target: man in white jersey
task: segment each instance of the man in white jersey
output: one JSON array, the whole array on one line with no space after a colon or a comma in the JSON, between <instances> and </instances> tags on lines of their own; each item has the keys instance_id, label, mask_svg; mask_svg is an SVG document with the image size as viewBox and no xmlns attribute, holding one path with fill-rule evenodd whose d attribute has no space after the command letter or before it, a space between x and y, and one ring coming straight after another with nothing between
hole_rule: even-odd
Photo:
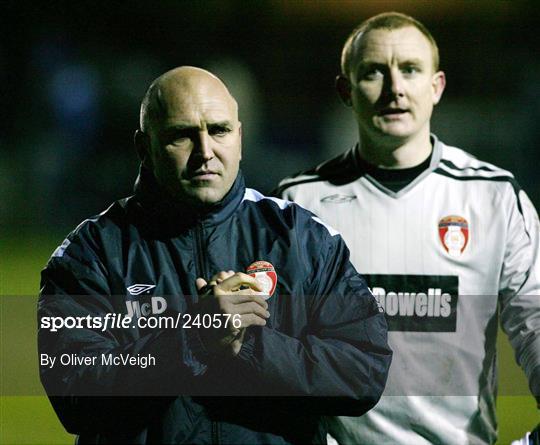
<instances>
[{"instance_id":1,"label":"man in white jersey","mask_svg":"<svg viewBox=\"0 0 540 445\"><path fill-rule=\"evenodd\" d=\"M344 45L336 87L344 103L352 109L358 125L359 143L339 156L297 176L283 180L277 193L306 207L341 232L351 251L352 262L365 277L387 316L390 344L395 354L384 396L374 410L359 418L343 417L329 419L330 432L341 443L368 444L487 444L496 442L497 430L495 415L496 379L496 336L499 319L515 350L516 359L526 373L532 393L540 400L540 293L539 224L535 209L510 172L480 161L460 149L445 145L430 133L430 120L434 105L440 101L445 85L445 74L439 70L438 47L428 30L414 18L397 13L385 13L369 19L354 30Z\"/></svg>"}]
</instances>

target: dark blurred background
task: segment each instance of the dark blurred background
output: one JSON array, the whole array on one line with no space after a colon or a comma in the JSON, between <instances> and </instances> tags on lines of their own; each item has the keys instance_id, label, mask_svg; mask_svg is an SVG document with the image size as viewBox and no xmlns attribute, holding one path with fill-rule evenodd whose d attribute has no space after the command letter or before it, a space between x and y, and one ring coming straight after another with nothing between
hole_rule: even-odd
<instances>
[{"instance_id":1,"label":"dark blurred background","mask_svg":"<svg viewBox=\"0 0 540 445\"><path fill-rule=\"evenodd\" d=\"M3 105L0 110L0 224L17 231L52 230L58 234L71 230L78 222L104 209L111 201L130 194L138 164L131 140L138 123L139 103L150 81L163 72L178 65L189 64L209 69L223 78L239 101L244 128L244 169L249 185L268 193L282 177L310 166L349 147L356 139L356 129L349 111L341 105L332 87L338 70L341 47L349 32L362 20L380 11L396 10L414 15L426 24L438 42L448 85L442 101L435 111L432 130L446 143L462 147L485 160L511 170L538 208L540 204L540 176L536 173L540 162L538 120L540 105L538 30L539 9L533 2L501 1L165 1L119 1L9 1L0 3L3 18L0 60Z\"/></svg>"}]
</instances>

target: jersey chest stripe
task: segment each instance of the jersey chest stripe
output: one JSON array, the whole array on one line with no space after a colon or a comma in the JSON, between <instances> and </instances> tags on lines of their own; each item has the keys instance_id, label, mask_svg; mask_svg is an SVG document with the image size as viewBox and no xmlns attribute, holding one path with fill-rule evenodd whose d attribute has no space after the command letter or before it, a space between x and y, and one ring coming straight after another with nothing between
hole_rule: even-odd
<instances>
[{"instance_id":1,"label":"jersey chest stripe","mask_svg":"<svg viewBox=\"0 0 540 445\"><path fill-rule=\"evenodd\" d=\"M445 159L441 159L441 164L443 164L449 168L461 172L469 170L476 171L483 171L497 173L501 173L499 169L499 171L487 166L473 167L459 167L449 160Z\"/></svg>"},{"instance_id":2,"label":"jersey chest stripe","mask_svg":"<svg viewBox=\"0 0 540 445\"><path fill-rule=\"evenodd\" d=\"M523 215L521 204L519 197L519 193L521 189L518 183L513 177L509 176L495 176L491 177L477 176L460 176L454 175L447 171L441 168L434 169L434 173L447 177L460 181L482 181L503 182L507 182L511 184L516 195L518 210Z\"/></svg>"}]
</instances>

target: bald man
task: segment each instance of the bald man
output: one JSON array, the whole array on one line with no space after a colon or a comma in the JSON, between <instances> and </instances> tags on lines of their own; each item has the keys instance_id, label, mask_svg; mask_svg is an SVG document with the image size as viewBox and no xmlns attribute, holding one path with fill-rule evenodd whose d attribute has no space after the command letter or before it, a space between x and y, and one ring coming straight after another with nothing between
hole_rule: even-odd
<instances>
[{"instance_id":1,"label":"bald man","mask_svg":"<svg viewBox=\"0 0 540 445\"><path fill-rule=\"evenodd\" d=\"M365 282L350 263L348 251L340 235L301 207L246 188L239 168L241 157L241 130L236 103L222 82L209 72L193 67L179 67L154 80L143 100L135 144L142 165L133 196L118 201L102 213L81 223L53 254L43 273L39 307L40 378L62 423L70 433L79 434L78 443L325 443L326 433L321 415L361 415L375 404L383 391L392 354L387 345L386 322Z\"/></svg>"},{"instance_id":2,"label":"bald man","mask_svg":"<svg viewBox=\"0 0 540 445\"><path fill-rule=\"evenodd\" d=\"M203 207L220 201L231 187L238 173L241 156L241 125L238 119L238 108L236 102L222 82L216 77L201 69L190 67L181 67L164 74L152 83L142 103L140 119L141 130L136 132L135 141L138 153L144 167L154 172L157 182L170 197L177 201L187 202L196 207ZM192 150L195 143L197 151Z\"/></svg>"}]
</instances>

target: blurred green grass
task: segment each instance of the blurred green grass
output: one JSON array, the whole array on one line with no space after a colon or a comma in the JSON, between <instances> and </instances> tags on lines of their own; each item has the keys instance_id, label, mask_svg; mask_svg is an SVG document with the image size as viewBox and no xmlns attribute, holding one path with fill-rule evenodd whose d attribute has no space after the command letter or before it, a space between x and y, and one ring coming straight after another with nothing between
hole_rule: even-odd
<instances>
[{"instance_id":1,"label":"blurred green grass","mask_svg":"<svg viewBox=\"0 0 540 445\"><path fill-rule=\"evenodd\" d=\"M59 422L46 396L9 396L1 395L0 400L0 444L74 444L74 436L67 434ZM0 296L18 295L22 296L37 295L39 288L39 273L56 247L63 241L63 235L32 235L12 234L0 240ZM32 381L32 386L39 386L35 337L36 328L35 313L22 313L16 321L10 317L10 322L0 326L0 363L9 362L20 370L20 381ZM499 396L497 407L499 423L499 444L508 444L513 440L521 437L540 420L534 399L530 396ZM523 373L515 363L512 350L505 336L500 333L498 340L499 360L499 394L526 394L527 385ZM1 341L2 331L12 329L18 325L20 334L16 345ZM4 375L0 373L0 388L4 388ZM0 319L4 320L6 314L0 314Z\"/></svg>"}]
</instances>

